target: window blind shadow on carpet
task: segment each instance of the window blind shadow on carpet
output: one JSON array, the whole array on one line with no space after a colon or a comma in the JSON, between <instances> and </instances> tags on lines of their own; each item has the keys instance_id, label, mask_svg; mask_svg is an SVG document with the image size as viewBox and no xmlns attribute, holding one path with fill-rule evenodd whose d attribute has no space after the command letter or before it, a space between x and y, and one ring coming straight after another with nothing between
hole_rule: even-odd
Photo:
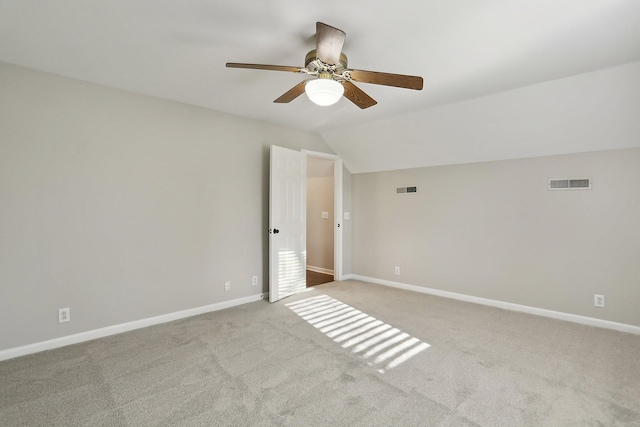
<instances>
[{"instance_id":1,"label":"window blind shadow on carpet","mask_svg":"<svg viewBox=\"0 0 640 427\"><path fill-rule=\"evenodd\" d=\"M430 345L392 326L374 318L348 305L326 295L321 295L286 304L289 308L311 325L344 348L348 349L374 367L381 373L397 367L411 358L430 347Z\"/></svg>"}]
</instances>

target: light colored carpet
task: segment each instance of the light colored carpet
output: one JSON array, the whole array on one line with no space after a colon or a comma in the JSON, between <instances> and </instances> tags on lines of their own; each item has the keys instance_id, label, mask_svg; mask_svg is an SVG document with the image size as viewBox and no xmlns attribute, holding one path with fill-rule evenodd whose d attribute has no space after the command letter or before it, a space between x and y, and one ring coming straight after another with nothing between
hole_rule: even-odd
<instances>
[{"instance_id":1,"label":"light colored carpet","mask_svg":"<svg viewBox=\"0 0 640 427\"><path fill-rule=\"evenodd\" d=\"M258 302L0 363L0 425L103 425L116 426L165 425L418 426L640 426L640 336L606 330L353 281L321 285L277 303Z\"/></svg>"}]
</instances>

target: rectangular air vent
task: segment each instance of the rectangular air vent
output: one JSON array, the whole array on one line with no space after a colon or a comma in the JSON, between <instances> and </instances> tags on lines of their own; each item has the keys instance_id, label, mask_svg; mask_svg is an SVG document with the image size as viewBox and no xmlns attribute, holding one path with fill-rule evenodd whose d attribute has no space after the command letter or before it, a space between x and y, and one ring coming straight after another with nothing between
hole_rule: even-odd
<instances>
[{"instance_id":1,"label":"rectangular air vent","mask_svg":"<svg viewBox=\"0 0 640 427\"><path fill-rule=\"evenodd\" d=\"M591 178L577 178L575 179L550 179L548 182L548 190L578 190L591 189Z\"/></svg>"},{"instance_id":2,"label":"rectangular air vent","mask_svg":"<svg viewBox=\"0 0 640 427\"><path fill-rule=\"evenodd\" d=\"M396 189L396 193L399 194L412 194L417 193L417 186L409 186L405 187L399 187Z\"/></svg>"}]
</instances>

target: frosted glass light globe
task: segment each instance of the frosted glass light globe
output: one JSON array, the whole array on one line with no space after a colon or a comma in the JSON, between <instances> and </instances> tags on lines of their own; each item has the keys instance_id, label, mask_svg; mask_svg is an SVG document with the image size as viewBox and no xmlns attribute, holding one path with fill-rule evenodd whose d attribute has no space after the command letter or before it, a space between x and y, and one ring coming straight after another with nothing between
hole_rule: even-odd
<instances>
[{"instance_id":1,"label":"frosted glass light globe","mask_svg":"<svg viewBox=\"0 0 640 427\"><path fill-rule=\"evenodd\" d=\"M314 103L321 106L329 106L337 103L344 93L344 88L342 84L332 79L318 78L318 79L307 82L305 86L305 92L310 100Z\"/></svg>"}]
</instances>

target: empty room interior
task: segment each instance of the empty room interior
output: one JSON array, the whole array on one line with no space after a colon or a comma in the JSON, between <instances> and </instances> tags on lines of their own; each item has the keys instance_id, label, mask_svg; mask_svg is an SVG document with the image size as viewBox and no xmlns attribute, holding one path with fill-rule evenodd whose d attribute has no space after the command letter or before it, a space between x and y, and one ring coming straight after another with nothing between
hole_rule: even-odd
<instances>
[{"instance_id":1,"label":"empty room interior","mask_svg":"<svg viewBox=\"0 0 640 427\"><path fill-rule=\"evenodd\" d=\"M51 425L612 426L640 426L640 1L483 1L338 2L120 1L111 2L2 0L0 4L0 425Z\"/></svg>"}]
</instances>

